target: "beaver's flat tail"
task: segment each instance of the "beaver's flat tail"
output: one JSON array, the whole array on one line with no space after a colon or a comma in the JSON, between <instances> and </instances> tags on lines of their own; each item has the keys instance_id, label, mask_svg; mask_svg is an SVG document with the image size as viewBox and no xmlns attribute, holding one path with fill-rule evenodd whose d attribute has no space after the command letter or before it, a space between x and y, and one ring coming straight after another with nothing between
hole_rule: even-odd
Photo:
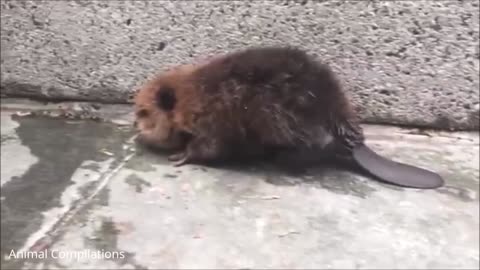
<instances>
[{"instance_id":1,"label":"beaver's flat tail","mask_svg":"<svg viewBox=\"0 0 480 270\"><path fill-rule=\"evenodd\" d=\"M434 189L443 186L444 182L441 176L433 172L417 167L397 162L394 161L381 156L365 145L358 145L353 150L353 157L357 164L369 173L378 178L382 181L404 187L424 189Z\"/></svg>"}]
</instances>

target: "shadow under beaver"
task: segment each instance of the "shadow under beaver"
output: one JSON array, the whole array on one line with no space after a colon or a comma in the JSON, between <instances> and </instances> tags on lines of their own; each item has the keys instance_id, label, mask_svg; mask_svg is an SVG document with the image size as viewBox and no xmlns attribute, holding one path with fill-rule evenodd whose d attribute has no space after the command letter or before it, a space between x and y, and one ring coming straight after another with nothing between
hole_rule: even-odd
<instances>
[{"instance_id":1,"label":"shadow under beaver","mask_svg":"<svg viewBox=\"0 0 480 270\"><path fill-rule=\"evenodd\" d=\"M317 182L323 186L325 184L330 187L329 180L332 173L337 173L341 172L343 177L336 177L335 182L353 182L348 184L349 186L359 179L353 176L361 176L378 182L386 185L393 189L400 189L400 187L387 183L366 171L354 162L332 154L333 150L321 152L314 150L299 152L287 152L280 153L271 150L267 155L251 157L243 157L237 156L234 158L202 164L191 164L201 166L205 168L213 168L227 170L235 172L244 172L251 171L253 168L266 174L265 181L271 184L278 185L293 185L304 182ZM151 154L167 157L176 151L162 149L145 143L136 139L135 143L138 150L146 151ZM295 178L297 182L285 181L285 178Z\"/></svg>"}]
</instances>

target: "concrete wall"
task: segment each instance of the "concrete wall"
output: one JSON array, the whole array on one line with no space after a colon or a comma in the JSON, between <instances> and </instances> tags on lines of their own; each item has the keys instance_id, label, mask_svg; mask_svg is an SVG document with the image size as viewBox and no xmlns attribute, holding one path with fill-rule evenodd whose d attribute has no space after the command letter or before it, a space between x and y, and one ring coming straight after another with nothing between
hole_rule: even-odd
<instances>
[{"instance_id":1,"label":"concrete wall","mask_svg":"<svg viewBox=\"0 0 480 270\"><path fill-rule=\"evenodd\" d=\"M479 9L477 0L451 1L306 1L243 1L233 2L211 1L34 1L1 1L1 42L2 96L25 96L41 98L89 100L108 102L122 102L127 99L128 93L154 72L165 67L217 52L223 52L257 44L287 44L300 46L316 54L331 65L338 73L363 119L368 122L416 125L454 129L477 129L479 125L479 46Z\"/></svg>"}]
</instances>

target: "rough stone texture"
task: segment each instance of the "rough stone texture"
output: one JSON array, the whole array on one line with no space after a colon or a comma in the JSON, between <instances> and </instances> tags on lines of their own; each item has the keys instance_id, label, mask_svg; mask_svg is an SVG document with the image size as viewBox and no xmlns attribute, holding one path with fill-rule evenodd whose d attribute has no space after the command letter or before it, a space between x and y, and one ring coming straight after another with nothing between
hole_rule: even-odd
<instances>
[{"instance_id":1,"label":"rough stone texture","mask_svg":"<svg viewBox=\"0 0 480 270\"><path fill-rule=\"evenodd\" d=\"M260 44L287 44L303 47L330 63L344 81L345 86L362 117L367 122L415 125L453 129L477 129L479 125L479 46L479 12L478 1L307 1L188 1L2 1L1 54L2 81L2 95L58 99L78 99L120 103L127 99L128 93L154 72L166 67L208 55Z\"/></svg>"},{"instance_id":2,"label":"rough stone texture","mask_svg":"<svg viewBox=\"0 0 480 270\"><path fill-rule=\"evenodd\" d=\"M12 112L16 105L3 103L1 117L1 244L1 269L479 269L479 133L455 132L433 132L430 137L423 134L411 134L413 130L365 125L369 144L380 153L392 158L439 172L446 180L446 186L433 190L404 189L382 184L353 172L320 167L297 177L289 176L262 164L232 168L218 168L190 165L175 168L164 157L131 145L131 128L103 123L34 117L21 117ZM20 256L30 250L27 261L11 255L12 251Z\"/></svg>"}]
</instances>

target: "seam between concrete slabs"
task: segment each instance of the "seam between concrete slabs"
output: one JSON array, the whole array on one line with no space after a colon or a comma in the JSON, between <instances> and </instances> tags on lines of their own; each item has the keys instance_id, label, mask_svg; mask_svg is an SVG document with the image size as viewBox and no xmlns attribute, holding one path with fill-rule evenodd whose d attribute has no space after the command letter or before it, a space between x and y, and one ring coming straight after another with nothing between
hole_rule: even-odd
<instances>
[{"instance_id":1,"label":"seam between concrete slabs","mask_svg":"<svg viewBox=\"0 0 480 270\"><path fill-rule=\"evenodd\" d=\"M102 191L108 184L110 180L118 171L122 169L125 165L136 153L130 153L119 162L118 165L111 169L100 175L99 182L94 191L85 198L81 198L72 202L68 210L66 210L58 219L43 224L40 230L30 235L30 236L22 248L17 251L23 253L35 249L42 249L47 247L54 242L57 236L61 234L65 225L74 218L76 214L86 207L98 193ZM111 163L114 164L115 160Z\"/></svg>"}]
</instances>

